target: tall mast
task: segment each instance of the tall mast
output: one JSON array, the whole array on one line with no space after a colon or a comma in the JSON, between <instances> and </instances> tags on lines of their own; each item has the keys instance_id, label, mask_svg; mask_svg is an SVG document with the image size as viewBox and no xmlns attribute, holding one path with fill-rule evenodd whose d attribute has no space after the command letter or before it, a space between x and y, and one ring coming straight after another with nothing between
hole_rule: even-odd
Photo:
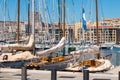
<instances>
[{"instance_id":1,"label":"tall mast","mask_svg":"<svg viewBox=\"0 0 120 80\"><path fill-rule=\"evenodd\" d=\"M62 0L62 36L65 37L65 0ZM63 48L63 57L65 54L65 48Z\"/></svg>"},{"instance_id":2,"label":"tall mast","mask_svg":"<svg viewBox=\"0 0 120 80\"><path fill-rule=\"evenodd\" d=\"M96 8L96 31L97 41L97 45L99 45L99 39L98 35L99 37L98 32L98 0L95 0ZM100 58L100 54L101 53L97 54L97 58L99 59Z\"/></svg>"},{"instance_id":3,"label":"tall mast","mask_svg":"<svg viewBox=\"0 0 120 80\"><path fill-rule=\"evenodd\" d=\"M61 28L62 19L61 21L62 18L62 12L61 14L62 10L61 5L61 0L58 0L58 14L59 18L58 16L59 20L58 25L60 31ZM60 33L59 37L59 41L62 35L59 30L59 35Z\"/></svg>"},{"instance_id":4,"label":"tall mast","mask_svg":"<svg viewBox=\"0 0 120 80\"><path fill-rule=\"evenodd\" d=\"M31 34L30 33L30 0L28 0L28 34L27 35Z\"/></svg>"},{"instance_id":5,"label":"tall mast","mask_svg":"<svg viewBox=\"0 0 120 80\"><path fill-rule=\"evenodd\" d=\"M99 44L98 31L98 0L95 0L96 6L96 29L97 41L97 46Z\"/></svg>"},{"instance_id":6,"label":"tall mast","mask_svg":"<svg viewBox=\"0 0 120 80\"><path fill-rule=\"evenodd\" d=\"M33 47L33 53L35 56L35 29L34 25L35 27L34 22L34 5L35 1L33 0L32 1L32 34L34 37L33 38L34 42Z\"/></svg>"},{"instance_id":7,"label":"tall mast","mask_svg":"<svg viewBox=\"0 0 120 80\"><path fill-rule=\"evenodd\" d=\"M32 32L33 36L35 31L34 30L34 0L32 0Z\"/></svg>"},{"instance_id":8,"label":"tall mast","mask_svg":"<svg viewBox=\"0 0 120 80\"><path fill-rule=\"evenodd\" d=\"M19 32L20 28L20 0L18 0L18 23L17 36L17 43L19 43L19 42L20 30Z\"/></svg>"}]
</instances>

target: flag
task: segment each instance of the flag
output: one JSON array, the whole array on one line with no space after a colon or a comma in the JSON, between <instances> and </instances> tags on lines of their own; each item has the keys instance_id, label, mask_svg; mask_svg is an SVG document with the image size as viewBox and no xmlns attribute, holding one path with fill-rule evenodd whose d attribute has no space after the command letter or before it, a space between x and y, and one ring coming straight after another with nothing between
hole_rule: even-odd
<instances>
[{"instance_id":1,"label":"flag","mask_svg":"<svg viewBox=\"0 0 120 80\"><path fill-rule=\"evenodd\" d=\"M83 7L82 12L82 26L84 31L86 31L86 24L85 11Z\"/></svg>"}]
</instances>

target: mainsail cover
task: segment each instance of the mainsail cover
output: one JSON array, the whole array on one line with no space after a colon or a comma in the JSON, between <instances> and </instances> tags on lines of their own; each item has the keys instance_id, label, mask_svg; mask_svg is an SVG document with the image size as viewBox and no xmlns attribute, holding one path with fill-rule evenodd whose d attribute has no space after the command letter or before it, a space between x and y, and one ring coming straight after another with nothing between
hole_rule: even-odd
<instances>
[{"instance_id":1,"label":"mainsail cover","mask_svg":"<svg viewBox=\"0 0 120 80\"><path fill-rule=\"evenodd\" d=\"M64 47L65 43L65 37L62 37L62 38L59 43L55 46L49 49L43 51L39 51L35 53L40 56L41 56L50 54L54 52L58 51Z\"/></svg>"},{"instance_id":2,"label":"mainsail cover","mask_svg":"<svg viewBox=\"0 0 120 80\"><path fill-rule=\"evenodd\" d=\"M4 49L5 48L9 48L13 50L31 50L33 47L34 42L34 38L32 37L34 37L31 33L28 44L24 45L20 44L15 43L17 44L11 44L3 45L2 48Z\"/></svg>"},{"instance_id":3,"label":"mainsail cover","mask_svg":"<svg viewBox=\"0 0 120 80\"><path fill-rule=\"evenodd\" d=\"M95 45L91 45L93 46L90 46L87 48L75 51L70 52L70 54L99 54L99 46Z\"/></svg>"}]
</instances>

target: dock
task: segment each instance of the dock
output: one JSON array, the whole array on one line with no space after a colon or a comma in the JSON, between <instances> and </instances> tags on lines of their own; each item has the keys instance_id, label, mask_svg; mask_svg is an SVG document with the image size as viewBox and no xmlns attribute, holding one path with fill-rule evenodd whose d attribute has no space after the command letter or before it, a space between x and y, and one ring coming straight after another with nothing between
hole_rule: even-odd
<instances>
[{"instance_id":1,"label":"dock","mask_svg":"<svg viewBox=\"0 0 120 80\"><path fill-rule=\"evenodd\" d=\"M120 68L120 66L116 66L116 67L106 72L107 73L116 75L119 74Z\"/></svg>"},{"instance_id":2,"label":"dock","mask_svg":"<svg viewBox=\"0 0 120 80\"><path fill-rule=\"evenodd\" d=\"M21 69L6 68L0 68L0 80L21 80ZM27 68L27 80L51 80L51 71L45 70L28 70ZM57 71L57 77L56 75L57 80L83 80L83 73L81 72L75 72L61 71ZM89 73L89 80L119 80L118 78L118 74L107 73L105 72L102 72L98 73Z\"/></svg>"}]
</instances>

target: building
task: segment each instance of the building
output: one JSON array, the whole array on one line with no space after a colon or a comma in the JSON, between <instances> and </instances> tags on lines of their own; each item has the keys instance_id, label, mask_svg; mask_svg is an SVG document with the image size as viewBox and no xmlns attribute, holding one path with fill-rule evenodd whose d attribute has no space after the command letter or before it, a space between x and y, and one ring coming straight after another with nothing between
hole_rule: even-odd
<instances>
[{"instance_id":1,"label":"building","mask_svg":"<svg viewBox=\"0 0 120 80\"><path fill-rule=\"evenodd\" d=\"M104 19L101 23L101 25L107 26L107 25L111 26L110 25L120 28L120 18L111 18L107 19Z\"/></svg>"},{"instance_id":2,"label":"building","mask_svg":"<svg viewBox=\"0 0 120 80\"><path fill-rule=\"evenodd\" d=\"M4 21L0 21L0 32L1 36L0 34L0 40L15 40L17 35L17 31L18 27L17 29L18 23L19 22L11 21L6 21L4 24ZM25 23L24 22L20 22L20 35L23 36L21 35L25 34Z\"/></svg>"},{"instance_id":3,"label":"building","mask_svg":"<svg viewBox=\"0 0 120 80\"><path fill-rule=\"evenodd\" d=\"M59 42L62 37L63 33L62 35L62 26L58 26L58 23L55 23L53 26L55 27L53 28L52 27L52 25L50 28L49 26L49 31L52 35L52 31L56 31L54 33L54 37L56 42ZM65 26L65 35L66 41L70 43L74 41L74 30L73 32L74 28L74 25L70 25L68 24L66 25ZM51 29L54 29L55 30L53 30Z\"/></svg>"},{"instance_id":4,"label":"building","mask_svg":"<svg viewBox=\"0 0 120 80\"><path fill-rule=\"evenodd\" d=\"M97 33L96 26L93 26L87 25L87 30L85 33L82 29L82 27L80 27L80 22L78 25L77 23L75 27L77 27L75 33L76 31L75 36L75 38L77 42L83 42L81 41L90 42L95 42L96 44L97 40L97 35L98 37L99 43L110 43L108 42L119 43L120 41L120 37L119 33L120 29L118 27L112 26L98 26L98 36Z\"/></svg>"}]
</instances>

